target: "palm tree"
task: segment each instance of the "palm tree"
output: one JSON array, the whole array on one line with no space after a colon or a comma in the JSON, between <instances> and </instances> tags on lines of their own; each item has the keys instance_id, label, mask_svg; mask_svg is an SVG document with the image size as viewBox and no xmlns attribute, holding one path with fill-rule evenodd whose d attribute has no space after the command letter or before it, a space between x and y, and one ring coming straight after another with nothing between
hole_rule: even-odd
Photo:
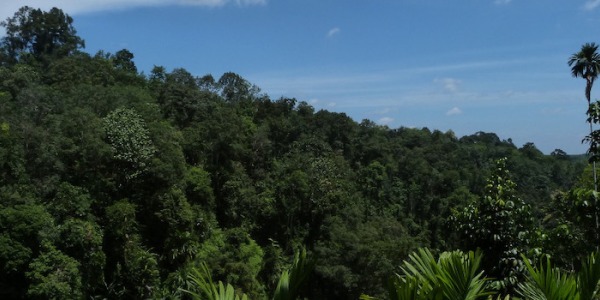
<instances>
[{"instance_id":1,"label":"palm tree","mask_svg":"<svg viewBox=\"0 0 600 300\"><path fill-rule=\"evenodd\" d=\"M527 258L522 256L528 270L529 274L527 281L519 283L518 294L525 299L538 300L592 300L600 298L600 255L597 253L593 253L581 261L581 270L577 273L568 273L552 266L549 258L547 258L545 263L540 263L538 269L532 266Z\"/></svg>"},{"instance_id":2,"label":"palm tree","mask_svg":"<svg viewBox=\"0 0 600 300\"><path fill-rule=\"evenodd\" d=\"M582 46L580 51L572 55L569 60L568 63L571 68L571 72L574 77L583 77L586 81L586 87L585 94L588 104L588 115L590 115L592 111L591 100L591 90L594 82L600 73L600 55L597 51L599 46L594 43L587 43ZM598 214L598 200L596 200L595 218L596 222L596 240L600 239L600 220ZM595 160L592 160L592 164L594 184L594 191L598 193L596 164ZM594 134L592 122L593 122L591 116L588 120L590 125L590 133L589 138L593 139ZM591 150L594 146L593 141L590 148ZM600 251L600 246L595 250ZM592 153L592 159L595 154Z\"/></svg>"},{"instance_id":3,"label":"palm tree","mask_svg":"<svg viewBox=\"0 0 600 300\"><path fill-rule=\"evenodd\" d=\"M580 51L572 55L569 59L568 63L571 68L571 73L575 78L580 77L586 79L586 87L585 94L588 104L588 109L590 108L591 100L591 90L594 82L600 73L600 55L597 51L599 46L594 43L587 43L582 46ZM597 191L597 178L595 162L593 162L594 190ZM592 123L590 120L590 136L593 132Z\"/></svg>"},{"instance_id":4,"label":"palm tree","mask_svg":"<svg viewBox=\"0 0 600 300\"><path fill-rule=\"evenodd\" d=\"M395 274L390 280L388 290L388 300L434 300L438 299L461 300L489 299L495 294L480 268L482 255L480 251L464 253L460 251L443 252L437 260L427 248L421 248L416 252L409 255L409 260L405 261L401 268L403 275ZM360 300L371 300L376 299L363 294Z\"/></svg>"},{"instance_id":5,"label":"palm tree","mask_svg":"<svg viewBox=\"0 0 600 300\"><path fill-rule=\"evenodd\" d=\"M585 95L589 105L591 101L591 90L594 82L600 73L600 54L597 53L598 46L594 43L587 43L582 46L580 51L572 55L569 60L568 63L571 68L571 72L574 77L580 77L586 79L586 86Z\"/></svg>"}]
</instances>

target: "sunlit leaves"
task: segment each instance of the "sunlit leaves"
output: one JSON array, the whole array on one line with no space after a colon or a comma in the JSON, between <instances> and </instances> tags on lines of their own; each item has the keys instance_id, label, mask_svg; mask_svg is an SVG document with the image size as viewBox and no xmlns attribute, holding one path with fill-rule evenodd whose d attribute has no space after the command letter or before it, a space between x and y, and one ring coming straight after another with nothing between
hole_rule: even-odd
<instances>
[{"instance_id":1,"label":"sunlit leaves","mask_svg":"<svg viewBox=\"0 0 600 300\"><path fill-rule=\"evenodd\" d=\"M114 158L123 163L126 174L125 179L132 179L138 176L146 170L149 162L156 150L149 136L149 132L143 119L134 110L123 108L119 108L104 118L104 127L106 134L107 141L111 145L114 152Z\"/></svg>"}]
</instances>

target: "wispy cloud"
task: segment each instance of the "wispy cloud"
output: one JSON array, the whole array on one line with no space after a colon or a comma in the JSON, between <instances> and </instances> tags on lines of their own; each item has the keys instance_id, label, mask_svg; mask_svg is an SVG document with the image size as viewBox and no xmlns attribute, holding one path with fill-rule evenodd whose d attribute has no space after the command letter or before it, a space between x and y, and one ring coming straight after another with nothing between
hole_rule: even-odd
<instances>
[{"instance_id":1,"label":"wispy cloud","mask_svg":"<svg viewBox=\"0 0 600 300\"><path fill-rule=\"evenodd\" d=\"M461 109L457 107L454 107L445 113L447 114L445 115L450 116L462 114L462 110Z\"/></svg>"},{"instance_id":2,"label":"wispy cloud","mask_svg":"<svg viewBox=\"0 0 600 300\"><path fill-rule=\"evenodd\" d=\"M434 83L441 84L445 91L447 91L453 93L457 92L459 89L459 85L461 84L461 80L460 80L453 78L443 78L439 79L434 79Z\"/></svg>"},{"instance_id":3,"label":"wispy cloud","mask_svg":"<svg viewBox=\"0 0 600 300\"><path fill-rule=\"evenodd\" d=\"M242 7L267 4L267 0L96 0L92 1L72 0L59 0L51 1L43 0L9 1L5 0L0 3L0 20L3 20L14 15L14 14L21 6L28 6L45 10L49 10L53 7L58 7L67 13L72 15L80 13L84 13L100 11L106 11L139 7L151 7L179 5L180 6L192 6L219 7L229 5L234 5Z\"/></svg>"},{"instance_id":4,"label":"wispy cloud","mask_svg":"<svg viewBox=\"0 0 600 300\"><path fill-rule=\"evenodd\" d=\"M388 125L394 121L394 119L390 117L384 117L377 120L377 122L378 124L383 125Z\"/></svg>"},{"instance_id":5,"label":"wispy cloud","mask_svg":"<svg viewBox=\"0 0 600 300\"><path fill-rule=\"evenodd\" d=\"M235 1L238 5L242 6L257 5L266 5L267 1L265 0L237 0Z\"/></svg>"},{"instance_id":6,"label":"wispy cloud","mask_svg":"<svg viewBox=\"0 0 600 300\"><path fill-rule=\"evenodd\" d=\"M497 5L505 5L510 3L511 2L513 1L511 0L496 0L493 2Z\"/></svg>"},{"instance_id":7,"label":"wispy cloud","mask_svg":"<svg viewBox=\"0 0 600 300\"><path fill-rule=\"evenodd\" d=\"M539 70L538 66L547 61L548 57L536 58L525 57L524 59L465 61L444 65L426 65L414 68L406 68L390 66L372 72L350 68L328 72L311 69L300 69L284 72L255 74L247 79L259 86L270 95L276 97L283 96L301 99L320 99L319 103L312 103L321 108L328 108L329 100L337 103L336 109L343 111L354 109L361 112L361 117L371 117L375 120L389 115L387 110L397 111L401 107L448 105L449 101L461 109L466 109L473 105L501 105L530 103L542 101L548 102L573 100L573 91L564 89L558 84L552 90L544 86L533 86L530 81L526 86L522 86L520 76L527 78L534 78L538 76L522 70ZM486 78L473 74L485 74L490 69L502 67L505 73L500 77ZM469 82L467 87L464 82Z\"/></svg>"},{"instance_id":8,"label":"wispy cloud","mask_svg":"<svg viewBox=\"0 0 600 300\"><path fill-rule=\"evenodd\" d=\"M333 37L335 35L339 34L341 30L340 29L339 27L335 27L331 29L330 29L327 34L327 37Z\"/></svg>"},{"instance_id":9,"label":"wispy cloud","mask_svg":"<svg viewBox=\"0 0 600 300\"><path fill-rule=\"evenodd\" d=\"M584 9L585 10L590 11L596 9L599 5L600 7L600 0L587 0L583 7Z\"/></svg>"},{"instance_id":10,"label":"wispy cloud","mask_svg":"<svg viewBox=\"0 0 600 300\"><path fill-rule=\"evenodd\" d=\"M380 115L382 115L387 114L391 112L391 109L389 108L382 108L384 109L380 109L373 112L373 114Z\"/></svg>"}]
</instances>

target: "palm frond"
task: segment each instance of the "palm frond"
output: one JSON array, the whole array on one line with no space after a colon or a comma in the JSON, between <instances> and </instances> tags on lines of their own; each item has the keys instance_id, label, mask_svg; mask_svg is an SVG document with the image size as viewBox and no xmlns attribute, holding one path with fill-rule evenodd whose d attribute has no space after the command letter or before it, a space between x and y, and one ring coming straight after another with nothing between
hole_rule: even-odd
<instances>
[{"instance_id":1,"label":"palm frond","mask_svg":"<svg viewBox=\"0 0 600 300\"><path fill-rule=\"evenodd\" d=\"M483 278L483 271L479 271L482 255L480 250L473 252L463 253L459 251L453 251L441 256L439 261L441 273L437 276L443 285L443 291L445 299L463 299L467 300L484 298L492 294L488 287L487 279Z\"/></svg>"},{"instance_id":2,"label":"palm frond","mask_svg":"<svg viewBox=\"0 0 600 300\"><path fill-rule=\"evenodd\" d=\"M547 258L545 263L541 262L538 268L533 267L526 257L522 256L529 274L527 281L518 285L517 293L526 299L537 300L576 300L580 299L580 295L577 289L577 283L576 279L573 275L562 272L557 268L553 268L549 258Z\"/></svg>"},{"instance_id":3,"label":"palm frond","mask_svg":"<svg viewBox=\"0 0 600 300\"><path fill-rule=\"evenodd\" d=\"M414 253L409 256L409 261L405 261L401 269L405 275L400 277L390 289L390 293L397 297L393 299L415 299L416 295L421 299L451 299L449 300L482 299L494 294L491 291L487 281L483 276L483 272L479 270L482 256L481 251L465 253L459 251L443 252L437 261L428 249L419 249L417 253Z\"/></svg>"},{"instance_id":4,"label":"palm frond","mask_svg":"<svg viewBox=\"0 0 600 300\"><path fill-rule=\"evenodd\" d=\"M243 294L242 295L236 294L234 287L229 284L225 285L220 280L217 285L213 281L208 267L204 262L197 268L192 268L188 276L190 290L180 289L188 294L195 300L247 300L247 295Z\"/></svg>"},{"instance_id":5,"label":"palm frond","mask_svg":"<svg viewBox=\"0 0 600 300\"><path fill-rule=\"evenodd\" d=\"M578 284L580 295L580 299L587 300L598 299L600 296L599 284L600 278L600 255L597 253L591 253L586 259L582 261L581 269L578 274Z\"/></svg>"},{"instance_id":6,"label":"palm frond","mask_svg":"<svg viewBox=\"0 0 600 300\"><path fill-rule=\"evenodd\" d=\"M273 296L273 300L292 300L298 297L301 287L305 284L314 268L314 260L307 257L306 249L302 248L303 249L295 253L294 261L289 270L282 272L278 282L278 284Z\"/></svg>"},{"instance_id":7,"label":"palm frond","mask_svg":"<svg viewBox=\"0 0 600 300\"><path fill-rule=\"evenodd\" d=\"M435 258L428 248L421 248L417 250L419 251L409 255L409 261L405 261L401 269L405 275L417 277L423 281L428 282L433 284L437 284L438 282L437 274L440 274L439 266Z\"/></svg>"},{"instance_id":8,"label":"palm frond","mask_svg":"<svg viewBox=\"0 0 600 300\"><path fill-rule=\"evenodd\" d=\"M569 58L568 63L571 68L571 72L574 77L580 77L585 78L593 82L595 78L597 78L600 73L600 55L597 51L599 46L594 43L587 43L582 46L580 51L574 54Z\"/></svg>"},{"instance_id":9,"label":"palm frond","mask_svg":"<svg viewBox=\"0 0 600 300\"><path fill-rule=\"evenodd\" d=\"M388 295L389 299L398 300L421 300L434 299L432 294L428 292L432 290L428 283L420 280L416 277L412 276L401 276L397 274L391 278L388 287Z\"/></svg>"}]
</instances>

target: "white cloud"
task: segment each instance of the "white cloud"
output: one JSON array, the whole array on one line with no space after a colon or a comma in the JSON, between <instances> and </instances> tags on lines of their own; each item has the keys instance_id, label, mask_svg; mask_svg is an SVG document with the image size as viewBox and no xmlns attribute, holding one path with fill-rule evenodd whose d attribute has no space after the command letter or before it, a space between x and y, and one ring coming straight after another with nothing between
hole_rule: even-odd
<instances>
[{"instance_id":1,"label":"white cloud","mask_svg":"<svg viewBox=\"0 0 600 300\"><path fill-rule=\"evenodd\" d=\"M241 6L259 5L266 5L267 1L265 0L236 0L236 3Z\"/></svg>"},{"instance_id":2,"label":"white cloud","mask_svg":"<svg viewBox=\"0 0 600 300\"><path fill-rule=\"evenodd\" d=\"M393 118L387 117L382 117L384 118L380 118L377 122L378 124L383 125L387 125L393 122L394 120Z\"/></svg>"},{"instance_id":3,"label":"white cloud","mask_svg":"<svg viewBox=\"0 0 600 300\"><path fill-rule=\"evenodd\" d=\"M91 1L77 0L60 0L50 1L46 0L12 1L5 0L0 3L0 20L4 20L9 17L13 16L18 9L23 6L27 6L48 10L54 7L60 8L67 13L71 15L75 15L80 13L84 13L100 11L106 11L139 7L152 7L177 5L184 6L193 6L216 7L224 6L230 4L236 5L242 7L256 5L265 5L268 0L95 0Z\"/></svg>"},{"instance_id":4,"label":"white cloud","mask_svg":"<svg viewBox=\"0 0 600 300\"><path fill-rule=\"evenodd\" d=\"M599 6L600 6L600 0L587 0L583 7L584 9L589 11L593 10Z\"/></svg>"},{"instance_id":5,"label":"white cloud","mask_svg":"<svg viewBox=\"0 0 600 300\"><path fill-rule=\"evenodd\" d=\"M373 114L384 115L382 114L387 114L391 112L391 109L389 108L382 108L384 109L377 110L373 112Z\"/></svg>"},{"instance_id":6,"label":"white cloud","mask_svg":"<svg viewBox=\"0 0 600 300\"><path fill-rule=\"evenodd\" d=\"M446 112L446 115L449 116L457 115L462 114L462 110L460 108L456 107L453 108Z\"/></svg>"},{"instance_id":7,"label":"white cloud","mask_svg":"<svg viewBox=\"0 0 600 300\"><path fill-rule=\"evenodd\" d=\"M496 0L493 2L497 5L505 5L510 3L511 2L513 1L511 0Z\"/></svg>"},{"instance_id":8,"label":"white cloud","mask_svg":"<svg viewBox=\"0 0 600 300\"><path fill-rule=\"evenodd\" d=\"M444 89L445 90L453 93L457 92L462 81L454 78L443 78L439 79L437 78L433 80L435 84L436 83L441 84Z\"/></svg>"},{"instance_id":9,"label":"white cloud","mask_svg":"<svg viewBox=\"0 0 600 300\"><path fill-rule=\"evenodd\" d=\"M340 33L341 29L337 27L333 27L335 28L330 29L327 34L327 37L331 37L335 35Z\"/></svg>"}]
</instances>

